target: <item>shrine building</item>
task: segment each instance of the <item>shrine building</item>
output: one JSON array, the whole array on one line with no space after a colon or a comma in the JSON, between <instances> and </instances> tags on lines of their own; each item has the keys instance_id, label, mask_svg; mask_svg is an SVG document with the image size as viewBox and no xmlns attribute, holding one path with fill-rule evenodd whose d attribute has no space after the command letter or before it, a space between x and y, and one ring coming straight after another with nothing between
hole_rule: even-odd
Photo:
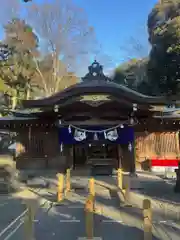
<instances>
[{"instance_id":1,"label":"shrine building","mask_svg":"<svg viewBox=\"0 0 180 240\"><path fill-rule=\"evenodd\" d=\"M89 68L88 73L83 77L81 82L51 96L42 99L34 100L25 100L22 102L23 110L14 110L11 117L1 118L0 123L1 130L5 129L16 133L16 160L17 168L22 169L55 169L59 171L67 168L78 169L94 169L109 174L115 169L122 167L124 171L134 173L138 169L157 169L158 165L169 162L170 165L176 165L179 159L179 134L178 130L180 125L178 106L178 99L168 99L164 97L157 97L147 96L115 83L108 77L104 75L102 66L96 60ZM168 104L173 104L174 108L167 108Z\"/></svg>"}]
</instances>

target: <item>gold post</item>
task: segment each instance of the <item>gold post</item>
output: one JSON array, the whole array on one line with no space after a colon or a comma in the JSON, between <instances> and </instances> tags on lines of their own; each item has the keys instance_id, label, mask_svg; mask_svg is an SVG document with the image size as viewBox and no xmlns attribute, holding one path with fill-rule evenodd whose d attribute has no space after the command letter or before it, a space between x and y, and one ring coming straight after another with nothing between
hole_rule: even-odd
<instances>
[{"instance_id":1,"label":"gold post","mask_svg":"<svg viewBox=\"0 0 180 240\"><path fill-rule=\"evenodd\" d=\"M23 239L28 240L33 240L34 238L34 223L36 207L37 207L35 201L31 200L33 201L26 201L25 203L27 207L27 214L25 216L24 227L25 225L25 238Z\"/></svg>"},{"instance_id":2,"label":"gold post","mask_svg":"<svg viewBox=\"0 0 180 240\"><path fill-rule=\"evenodd\" d=\"M59 202L63 200L63 196L64 182L64 175L62 174L57 174L58 179L58 183L57 196L57 201Z\"/></svg>"},{"instance_id":3,"label":"gold post","mask_svg":"<svg viewBox=\"0 0 180 240\"><path fill-rule=\"evenodd\" d=\"M146 199L144 199L143 202L143 207L144 223L144 240L152 240L152 211L151 204L150 200Z\"/></svg>"},{"instance_id":4,"label":"gold post","mask_svg":"<svg viewBox=\"0 0 180 240\"><path fill-rule=\"evenodd\" d=\"M119 168L118 171L118 186L122 191L123 187L123 178L122 169Z\"/></svg>"},{"instance_id":5,"label":"gold post","mask_svg":"<svg viewBox=\"0 0 180 240\"><path fill-rule=\"evenodd\" d=\"M129 200L130 186L130 180L128 177L127 180L125 183L125 190L123 191L125 200L125 201L127 204Z\"/></svg>"},{"instance_id":6,"label":"gold post","mask_svg":"<svg viewBox=\"0 0 180 240\"><path fill-rule=\"evenodd\" d=\"M89 194L93 196L94 198L95 196L95 183L94 178L91 178L89 181Z\"/></svg>"},{"instance_id":7,"label":"gold post","mask_svg":"<svg viewBox=\"0 0 180 240\"><path fill-rule=\"evenodd\" d=\"M71 180L70 173L70 169L67 169L66 174L66 192L69 192L71 189Z\"/></svg>"},{"instance_id":8,"label":"gold post","mask_svg":"<svg viewBox=\"0 0 180 240\"><path fill-rule=\"evenodd\" d=\"M89 195L86 201L85 208L86 230L86 235L87 239L93 239L94 231L94 220L93 216L94 210L94 197L91 195Z\"/></svg>"}]
</instances>

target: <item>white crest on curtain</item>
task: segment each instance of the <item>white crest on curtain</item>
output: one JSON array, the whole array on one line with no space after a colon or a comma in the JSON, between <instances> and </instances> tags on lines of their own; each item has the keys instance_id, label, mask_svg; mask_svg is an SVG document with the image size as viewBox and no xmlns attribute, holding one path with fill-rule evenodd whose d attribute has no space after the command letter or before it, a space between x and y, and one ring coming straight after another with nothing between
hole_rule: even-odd
<instances>
[{"instance_id":1,"label":"white crest on curtain","mask_svg":"<svg viewBox=\"0 0 180 240\"><path fill-rule=\"evenodd\" d=\"M114 130L111 130L107 132L106 133L106 139L110 140L111 141L116 141L118 138L118 134L117 129L112 129Z\"/></svg>"},{"instance_id":2,"label":"white crest on curtain","mask_svg":"<svg viewBox=\"0 0 180 240\"><path fill-rule=\"evenodd\" d=\"M86 139L86 132L82 131L76 129L74 133L74 139L77 141L82 141Z\"/></svg>"}]
</instances>

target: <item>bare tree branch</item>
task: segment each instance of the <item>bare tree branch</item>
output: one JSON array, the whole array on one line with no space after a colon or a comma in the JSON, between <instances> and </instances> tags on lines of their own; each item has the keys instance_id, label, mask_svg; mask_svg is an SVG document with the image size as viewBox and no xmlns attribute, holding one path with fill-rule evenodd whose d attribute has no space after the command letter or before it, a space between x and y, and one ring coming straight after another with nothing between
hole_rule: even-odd
<instances>
[{"instance_id":1,"label":"bare tree branch","mask_svg":"<svg viewBox=\"0 0 180 240\"><path fill-rule=\"evenodd\" d=\"M1 1L0 14L0 24L3 25L7 24L9 20L14 19L12 18L16 18L20 16L21 8L21 1L17 0L4 0L6 1Z\"/></svg>"},{"instance_id":2,"label":"bare tree branch","mask_svg":"<svg viewBox=\"0 0 180 240\"><path fill-rule=\"evenodd\" d=\"M78 66L84 64L84 56L89 56L90 52L94 49L96 41L95 36L94 29L88 25L86 15L82 9L77 7L71 0L55 0L51 2L46 2L39 4L32 4L27 7L27 18L30 24L30 25L34 27L36 32L39 36L41 38L41 42L43 46L44 54L47 55L51 54L52 60L52 71L51 82L43 79L43 72L39 67L38 69L39 73L46 92L49 95L58 90L60 84L63 79L64 82L64 76L69 76L68 73L69 71L73 72L77 70ZM45 80L46 82L46 88L45 85Z\"/></svg>"},{"instance_id":3,"label":"bare tree branch","mask_svg":"<svg viewBox=\"0 0 180 240\"><path fill-rule=\"evenodd\" d=\"M42 80L44 87L45 92L48 93L48 90L46 82L44 77L39 67L39 65L37 60L33 55L33 59L35 63L36 67L37 74L38 72Z\"/></svg>"}]
</instances>

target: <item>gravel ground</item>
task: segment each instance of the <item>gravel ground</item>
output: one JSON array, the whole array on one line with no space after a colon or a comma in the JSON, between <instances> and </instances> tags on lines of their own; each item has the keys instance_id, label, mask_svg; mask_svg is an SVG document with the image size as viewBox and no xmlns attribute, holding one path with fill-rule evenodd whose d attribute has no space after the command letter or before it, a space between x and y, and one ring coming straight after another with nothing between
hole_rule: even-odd
<instances>
[{"instance_id":1,"label":"gravel ground","mask_svg":"<svg viewBox=\"0 0 180 240\"><path fill-rule=\"evenodd\" d=\"M4 198L0 200L0 236L1 236L1 232L14 220L25 210L25 206L22 203L20 199L12 198L7 199L9 198L2 197ZM1 237L0 238L1 240Z\"/></svg>"},{"instance_id":2,"label":"gravel ground","mask_svg":"<svg viewBox=\"0 0 180 240\"><path fill-rule=\"evenodd\" d=\"M112 193L112 192L116 190L115 179L105 178L98 179L98 185L96 188L96 208L94 218L94 237L100 237L104 240L120 240L118 239L136 240L143 239L143 215L141 209L133 207L120 206L120 204ZM85 219L84 208L85 200L87 196L87 192L81 188L77 189L77 191L68 195L64 205L54 206L48 209L44 207L39 209L36 215L35 222L35 239L40 240L59 239L76 240L80 237L86 237L85 224ZM138 177L144 187L142 193L146 192L147 195L160 199L178 200L178 196L175 196L169 184L166 184L170 187L167 187L165 182L157 178L156 179L143 177ZM157 219L154 219L153 226L153 231L154 235L153 240L170 240L168 239L178 240L180 233L180 226L178 222L171 221L166 219L164 222L162 216ZM19 226L21 222L20 220L11 230L2 240L24 240L24 225ZM3 212L8 212L7 221L13 218L14 214L12 209L16 208L17 214L20 208L16 206L14 201L9 200L8 204L5 202L1 202L5 204ZM82 178L77 178L73 180L78 185L87 185L87 181L82 181ZM38 192L38 195L45 195L45 189ZM11 238L8 238L8 234L12 234Z\"/></svg>"}]
</instances>

